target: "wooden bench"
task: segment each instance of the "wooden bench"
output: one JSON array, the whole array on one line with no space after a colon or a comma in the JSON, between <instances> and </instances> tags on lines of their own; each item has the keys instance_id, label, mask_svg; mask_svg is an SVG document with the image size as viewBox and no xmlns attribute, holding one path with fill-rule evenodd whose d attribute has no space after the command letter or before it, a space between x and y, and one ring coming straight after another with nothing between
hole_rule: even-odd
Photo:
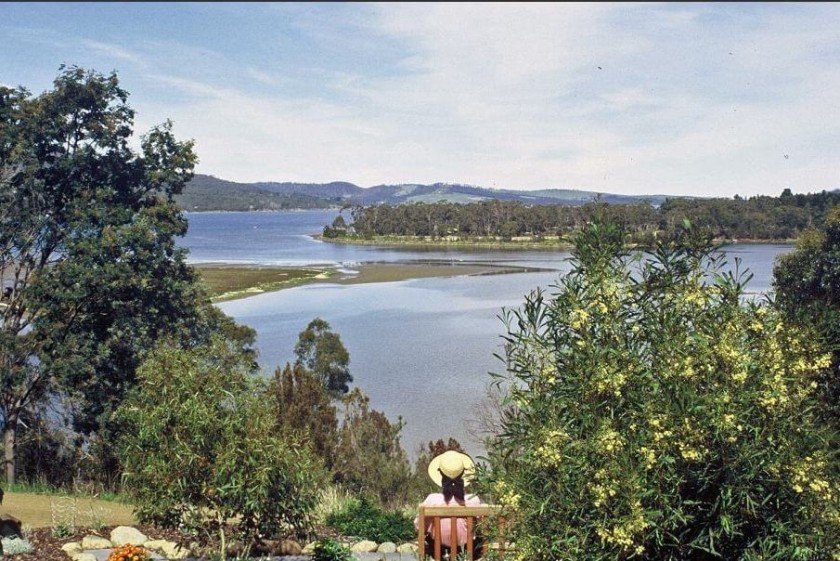
<instances>
[{"instance_id":1,"label":"wooden bench","mask_svg":"<svg viewBox=\"0 0 840 561\"><path fill-rule=\"evenodd\" d=\"M431 536L434 543L434 561L442 561L441 519L450 518L450 552L458 552L458 540L457 523L458 519L465 519L467 531L465 549L467 557L471 561L475 559L474 544L476 519L496 515L500 507L493 505L484 505L480 506L448 506L438 507L420 506L418 513L418 556L421 561L425 561L426 551L426 528L430 520L432 525ZM500 519L500 530L499 543L504 544L504 521ZM505 549L502 544L498 549L500 559L504 557ZM456 554L450 553L450 560L455 561Z\"/></svg>"}]
</instances>

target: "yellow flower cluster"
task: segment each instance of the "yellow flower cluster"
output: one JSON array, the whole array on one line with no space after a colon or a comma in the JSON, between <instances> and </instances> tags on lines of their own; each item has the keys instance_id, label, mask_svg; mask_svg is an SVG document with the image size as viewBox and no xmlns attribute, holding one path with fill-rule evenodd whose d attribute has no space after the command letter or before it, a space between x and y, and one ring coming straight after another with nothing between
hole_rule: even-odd
<instances>
[{"instance_id":1,"label":"yellow flower cluster","mask_svg":"<svg viewBox=\"0 0 840 561\"><path fill-rule=\"evenodd\" d=\"M643 459L645 463L645 469L651 469L656 465L657 457L655 452L652 448L642 446L644 447L640 447L639 452Z\"/></svg>"},{"instance_id":2,"label":"yellow flower cluster","mask_svg":"<svg viewBox=\"0 0 840 561\"><path fill-rule=\"evenodd\" d=\"M513 490L503 480L497 480L494 485L494 491L500 505L516 508L519 506L521 499L521 495Z\"/></svg>"},{"instance_id":3,"label":"yellow flower cluster","mask_svg":"<svg viewBox=\"0 0 840 561\"><path fill-rule=\"evenodd\" d=\"M569 439L568 434L561 430L556 429L554 430L549 430L543 433L541 444L537 446L534 452L535 462L539 465L545 467L557 467L562 461L562 449L564 445Z\"/></svg>"},{"instance_id":4,"label":"yellow flower cluster","mask_svg":"<svg viewBox=\"0 0 840 561\"><path fill-rule=\"evenodd\" d=\"M686 460L691 461L697 461L701 459L705 451L703 449L697 448L682 442L677 443L681 456Z\"/></svg>"},{"instance_id":5,"label":"yellow flower cluster","mask_svg":"<svg viewBox=\"0 0 840 561\"><path fill-rule=\"evenodd\" d=\"M616 482L609 478L606 470L600 469L595 473L594 478L595 482L588 487L593 496L593 505L596 507L602 507L611 498L617 494L617 487Z\"/></svg>"},{"instance_id":6,"label":"yellow flower cluster","mask_svg":"<svg viewBox=\"0 0 840 561\"><path fill-rule=\"evenodd\" d=\"M614 453L619 451L623 446L624 442L619 433L610 427L605 425L599 432L596 438L596 442L598 451L606 455L611 455Z\"/></svg>"},{"instance_id":7,"label":"yellow flower cluster","mask_svg":"<svg viewBox=\"0 0 840 561\"><path fill-rule=\"evenodd\" d=\"M604 543L619 547L626 551L632 551L637 555L641 554L644 550L643 546L634 544L640 533L644 531L649 525L644 517L640 502L636 500L632 506L631 515L622 523L616 525L611 527L600 525L596 526L596 532L599 537Z\"/></svg>"},{"instance_id":8,"label":"yellow flower cluster","mask_svg":"<svg viewBox=\"0 0 840 561\"><path fill-rule=\"evenodd\" d=\"M593 380L595 390L599 393L611 393L617 397L621 397L621 391L628 379L627 373L618 369L609 367L605 365L601 365L597 370Z\"/></svg>"},{"instance_id":9,"label":"yellow flower cluster","mask_svg":"<svg viewBox=\"0 0 840 561\"><path fill-rule=\"evenodd\" d=\"M663 428L662 420L661 417L654 417L650 419L649 418L648 423L652 430L652 435L655 442L658 443L668 439L673 435L673 431L669 430Z\"/></svg>"},{"instance_id":10,"label":"yellow flower cluster","mask_svg":"<svg viewBox=\"0 0 840 561\"><path fill-rule=\"evenodd\" d=\"M587 323L589 319L589 314L586 310L582 309L575 309L570 313L569 324L574 330L581 330Z\"/></svg>"},{"instance_id":11,"label":"yellow flower cluster","mask_svg":"<svg viewBox=\"0 0 840 561\"><path fill-rule=\"evenodd\" d=\"M826 478L826 462L824 458L818 457L806 456L803 461L792 467L790 471L791 477L791 486L794 491L798 493L803 493L807 491L822 500L827 502L833 500L835 492L838 492L838 483L832 485Z\"/></svg>"}]
</instances>

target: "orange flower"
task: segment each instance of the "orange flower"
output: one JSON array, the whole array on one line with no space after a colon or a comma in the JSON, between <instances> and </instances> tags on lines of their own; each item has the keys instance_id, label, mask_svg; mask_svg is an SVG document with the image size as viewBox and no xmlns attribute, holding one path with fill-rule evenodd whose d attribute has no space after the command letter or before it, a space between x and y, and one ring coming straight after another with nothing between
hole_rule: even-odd
<instances>
[{"instance_id":1,"label":"orange flower","mask_svg":"<svg viewBox=\"0 0 840 561\"><path fill-rule=\"evenodd\" d=\"M149 561L150 555L148 551L142 547L131 544L126 544L113 550L108 559L108 561Z\"/></svg>"}]
</instances>

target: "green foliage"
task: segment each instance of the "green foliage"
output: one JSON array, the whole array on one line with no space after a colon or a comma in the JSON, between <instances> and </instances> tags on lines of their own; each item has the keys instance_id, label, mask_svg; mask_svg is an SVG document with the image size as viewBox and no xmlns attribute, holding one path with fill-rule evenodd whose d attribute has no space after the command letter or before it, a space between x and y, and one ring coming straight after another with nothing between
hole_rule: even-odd
<instances>
[{"instance_id":1,"label":"green foliage","mask_svg":"<svg viewBox=\"0 0 840 561\"><path fill-rule=\"evenodd\" d=\"M5 389L0 398L0 409L9 443L14 443L23 412L53 392L69 393L74 401L74 428L86 435L97 431L134 383L135 370L143 357L162 337L175 337L201 343L220 321L205 309L209 307L185 261L185 252L175 246L175 238L184 234L188 224L173 200L190 178L196 159L191 142L177 142L168 122L143 135L136 150L132 145L134 114L115 74L103 75L74 67L62 68L51 89L35 97L25 90L0 87L0 285L4 289L0 311L0 375ZM14 477L14 445L7 448L6 475L10 482Z\"/></svg>"},{"instance_id":2,"label":"green foliage","mask_svg":"<svg viewBox=\"0 0 840 561\"><path fill-rule=\"evenodd\" d=\"M828 415L840 428L840 205L830 211L822 228L807 231L799 238L796 251L779 258L774 269L775 304L790 321L811 332L832 355L831 367L825 371L825 375L820 381L822 400Z\"/></svg>"},{"instance_id":3,"label":"green foliage","mask_svg":"<svg viewBox=\"0 0 840 561\"><path fill-rule=\"evenodd\" d=\"M11 538L2 538L2 547L0 550L3 556L10 556L26 554L30 554L34 552L34 548L28 540L16 537Z\"/></svg>"},{"instance_id":4,"label":"green foliage","mask_svg":"<svg viewBox=\"0 0 840 561\"><path fill-rule=\"evenodd\" d=\"M296 366L303 366L322 382L325 388L334 396L345 394L349 391L349 383L353 381L353 377L349 372L349 353L342 343L339 335L331 330L329 323L320 318L316 318L307 325L306 329L299 334L299 338L295 348Z\"/></svg>"},{"instance_id":5,"label":"green foliage","mask_svg":"<svg viewBox=\"0 0 840 561\"><path fill-rule=\"evenodd\" d=\"M330 539L323 539L316 542L313 553L313 561L351 561L353 558L351 550L336 540Z\"/></svg>"},{"instance_id":6,"label":"green foliage","mask_svg":"<svg viewBox=\"0 0 840 561\"><path fill-rule=\"evenodd\" d=\"M323 468L307 447L289 435L277 434L275 423L276 419L262 388L256 385L251 375L252 364L249 357L227 341L215 337L209 345L189 350L166 347L157 348L138 370L139 386L118 412L124 426L122 449L126 488L135 501L137 515L143 521L209 532L214 529L219 532L222 551L227 539L224 522L236 519L238 536L247 542L258 535L272 536L284 533L306 534L310 528L310 516L317 503Z\"/></svg>"},{"instance_id":7,"label":"green foliage","mask_svg":"<svg viewBox=\"0 0 840 561\"><path fill-rule=\"evenodd\" d=\"M52 536L56 538L61 539L66 538L71 536L75 533L75 529L71 523L64 521L60 521L53 525L51 532Z\"/></svg>"},{"instance_id":8,"label":"green foliage","mask_svg":"<svg viewBox=\"0 0 840 561\"><path fill-rule=\"evenodd\" d=\"M384 505L400 506L406 503L411 477L411 471L407 456L400 443L401 419L392 424L384 414L369 407L369 398L356 388L344 400L344 419L340 430L333 468L334 481L355 495L373 499Z\"/></svg>"},{"instance_id":9,"label":"green foliage","mask_svg":"<svg viewBox=\"0 0 840 561\"><path fill-rule=\"evenodd\" d=\"M338 437L338 422L335 408L326 389L319 379L299 365L293 367L287 364L283 370L277 368L267 390L268 396L274 409L278 431L285 434L296 435L306 440L312 448L323 460L328 469L332 468Z\"/></svg>"},{"instance_id":10,"label":"green foliage","mask_svg":"<svg viewBox=\"0 0 840 561\"><path fill-rule=\"evenodd\" d=\"M339 510L329 515L326 521L327 525L344 535L381 542L389 541L398 542L412 539L415 535L415 530L412 519L397 511L388 512L377 507L365 497L361 499L350 501Z\"/></svg>"},{"instance_id":11,"label":"green foliage","mask_svg":"<svg viewBox=\"0 0 840 561\"><path fill-rule=\"evenodd\" d=\"M493 238L508 240L515 236L530 236L538 240L548 236L567 237L573 235L599 214L606 214L605 218L629 231L630 242L652 245L657 236L668 235L679 230L684 220L688 219L697 226L709 230L715 238L764 240L793 238L810 224L821 224L827 210L840 202L840 192L823 192L818 194L781 197L758 196L747 199L667 199L657 208L643 202L631 204L606 204L596 200L578 207L565 204L547 205L534 205L498 200L466 204L446 202L391 205L387 204L353 208L351 228L358 238L369 239L375 236L419 236L435 238L451 236L468 239ZM333 226L323 230L326 237L337 237L345 232Z\"/></svg>"},{"instance_id":12,"label":"green foliage","mask_svg":"<svg viewBox=\"0 0 840 561\"><path fill-rule=\"evenodd\" d=\"M830 360L808 336L767 307L742 299L742 279L718 272L722 258L689 232L643 256L626 256L621 232L613 225L590 225L578 239L570 274L560 280L549 295L538 290L527 297L523 306L507 315L506 358L507 374L498 381L510 386L500 431L487 447L491 468L482 472L478 491L506 506L508 539L515 542L518 558L536 561L554 559L607 560L621 559L692 560L827 559L840 554L840 466L832 433L814 414L816 383Z\"/></svg>"}]
</instances>

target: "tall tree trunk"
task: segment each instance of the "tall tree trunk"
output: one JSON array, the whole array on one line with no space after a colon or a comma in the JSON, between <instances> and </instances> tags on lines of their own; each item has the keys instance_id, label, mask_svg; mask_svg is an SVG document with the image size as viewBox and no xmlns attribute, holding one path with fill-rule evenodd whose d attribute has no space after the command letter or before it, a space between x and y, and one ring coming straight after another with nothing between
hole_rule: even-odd
<instances>
[{"instance_id":1,"label":"tall tree trunk","mask_svg":"<svg viewBox=\"0 0 840 561\"><path fill-rule=\"evenodd\" d=\"M15 483L15 452L16 438L17 416L9 416L5 427L3 431L5 471L5 476L7 485L11 485Z\"/></svg>"}]
</instances>

